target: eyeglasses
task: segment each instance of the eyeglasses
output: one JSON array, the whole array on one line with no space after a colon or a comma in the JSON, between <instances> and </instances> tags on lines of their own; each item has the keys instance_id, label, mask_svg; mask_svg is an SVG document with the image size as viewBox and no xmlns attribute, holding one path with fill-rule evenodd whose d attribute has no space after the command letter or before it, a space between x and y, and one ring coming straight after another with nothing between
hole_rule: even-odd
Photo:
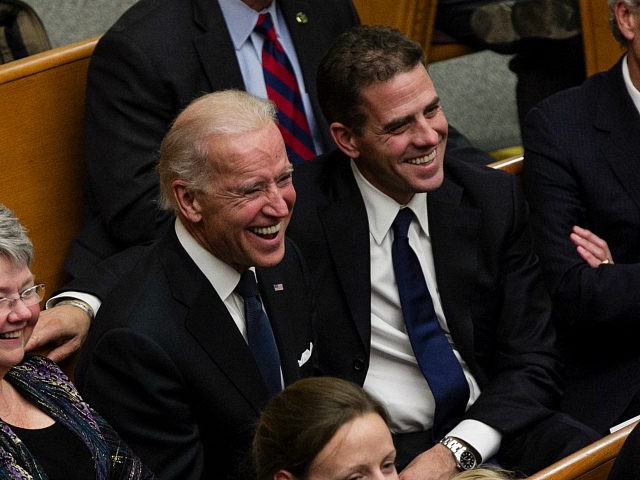
<instances>
[{"instance_id":1,"label":"eyeglasses","mask_svg":"<svg viewBox=\"0 0 640 480\"><path fill-rule=\"evenodd\" d=\"M18 298L4 297L0 298L0 316L8 315L14 309L15 303L19 300L21 300L25 306L29 307L37 304L44 298L45 290L45 284L39 284L26 289L19 294Z\"/></svg>"}]
</instances>

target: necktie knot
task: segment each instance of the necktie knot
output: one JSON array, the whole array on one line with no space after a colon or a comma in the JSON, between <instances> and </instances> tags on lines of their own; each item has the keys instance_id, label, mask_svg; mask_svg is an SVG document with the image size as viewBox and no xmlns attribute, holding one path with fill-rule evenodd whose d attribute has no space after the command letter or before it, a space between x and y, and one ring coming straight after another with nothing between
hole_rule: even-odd
<instances>
[{"instance_id":1,"label":"necktie knot","mask_svg":"<svg viewBox=\"0 0 640 480\"><path fill-rule=\"evenodd\" d=\"M236 292L244 298L258 297L259 293L257 283L254 272L251 270L247 270L241 274L241 277L235 289Z\"/></svg>"},{"instance_id":2,"label":"necktie knot","mask_svg":"<svg viewBox=\"0 0 640 480\"><path fill-rule=\"evenodd\" d=\"M270 13L264 13L259 15L255 28L255 31L262 35L267 39L274 42L276 41L276 35L273 23L271 17Z\"/></svg>"},{"instance_id":3,"label":"necktie knot","mask_svg":"<svg viewBox=\"0 0 640 480\"><path fill-rule=\"evenodd\" d=\"M411 223L413 219L414 215L410 208L403 208L399 210L399 211L392 225L393 230L395 239L404 238L408 238L408 230Z\"/></svg>"}]
</instances>

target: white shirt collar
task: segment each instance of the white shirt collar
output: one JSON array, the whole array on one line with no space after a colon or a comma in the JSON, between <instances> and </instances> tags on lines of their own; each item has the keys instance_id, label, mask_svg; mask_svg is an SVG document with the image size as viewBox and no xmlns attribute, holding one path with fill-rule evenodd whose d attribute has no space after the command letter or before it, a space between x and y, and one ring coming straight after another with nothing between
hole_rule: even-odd
<instances>
[{"instance_id":1,"label":"white shirt collar","mask_svg":"<svg viewBox=\"0 0 640 480\"><path fill-rule=\"evenodd\" d=\"M267 8L259 12L249 7L242 0L220 0L219 3L222 12L235 48L237 51L248 40L256 25L260 13L270 13L273 21L277 37L280 38L280 31L279 18L276 7L276 0L273 0Z\"/></svg>"},{"instance_id":2,"label":"white shirt collar","mask_svg":"<svg viewBox=\"0 0 640 480\"><path fill-rule=\"evenodd\" d=\"M232 294L240 279L240 273L226 263L214 256L196 241L196 240L187 230L178 217L175 222L175 230L178 240L189 256L196 264L209 281L222 300L224 301Z\"/></svg>"},{"instance_id":3,"label":"white shirt collar","mask_svg":"<svg viewBox=\"0 0 640 480\"><path fill-rule=\"evenodd\" d=\"M362 195L367 213L369 225L369 230L375 241L380 245L389 231L394 220L401 207L403 206L371 184L361 173L352 158L351 167L357 184ZM416 193L406 206L412 210L423 232L429 237L427 202L427 193Z\"/></svg>"},{"instance_id":4,"label":"white shirt collar","mask_svg":"<svg viewBox=\"0 0 640 480\"><path fill-rule=\"evenodd\" d=\"M640 112L640 92L635 86L632 82L629 72L628 61L628 53L623 60L622 65L622 71L625 84L628 92L637 110Z\"/></svg>"}]
</instances>

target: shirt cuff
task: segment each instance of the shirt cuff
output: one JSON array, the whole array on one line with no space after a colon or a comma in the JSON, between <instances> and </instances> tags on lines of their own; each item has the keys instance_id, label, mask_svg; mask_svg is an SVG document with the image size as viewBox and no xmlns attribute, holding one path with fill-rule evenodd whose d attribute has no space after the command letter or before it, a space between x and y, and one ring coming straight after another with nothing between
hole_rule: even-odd
<instances>
[{"instance_id":1,"label":"shirt cuff","mask_svg":"<svg viewBox=\"0 0 640 480\"><path fill-rule=\"evenodd\" d=\"M73 291L66 291L50 298L45 305L46 309L52 308L60 301L66 298L72 298L84 301L91 306L96 316L101 305L101 302L99 298L93 295L81 292Z\"/></svg>"},{"instance_id":2,"label":"shirt cuff","mask_svg":"<svg viewBox=\"0 0 640 480\"><path fill-rule=\"evenodd\" d=\"M479 421L471 419L465 419L457 425L454 429L449 432L447 436L455 437L460 439L472 446L480 454L483 463L497 454L501 444L502 436L497 430Z\"/></svg>"}]
</instances>

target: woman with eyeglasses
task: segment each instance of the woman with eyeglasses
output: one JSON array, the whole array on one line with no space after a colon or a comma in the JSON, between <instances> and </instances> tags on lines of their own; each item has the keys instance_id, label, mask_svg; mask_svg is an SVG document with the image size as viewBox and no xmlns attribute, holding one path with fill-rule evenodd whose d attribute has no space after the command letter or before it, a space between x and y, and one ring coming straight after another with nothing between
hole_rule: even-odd
<instances>
[{"instance_id":1,"label":"woman with eyeglasses","mask_svg":"<svg viewBox=\"0 0 640 480\"><path fill-rule=\"evenodd\" d=\"M119 438L114 430L82 400L74 386L54 362L39 356L25 356L25 346L38 320L40 309L39 304L44 295L44 285L35 283L30 268L33 255L33 248L24 228L7 207L0 206L0 479L84 479L151 479L155 478Z\"/></svg>"}]
</instances>

